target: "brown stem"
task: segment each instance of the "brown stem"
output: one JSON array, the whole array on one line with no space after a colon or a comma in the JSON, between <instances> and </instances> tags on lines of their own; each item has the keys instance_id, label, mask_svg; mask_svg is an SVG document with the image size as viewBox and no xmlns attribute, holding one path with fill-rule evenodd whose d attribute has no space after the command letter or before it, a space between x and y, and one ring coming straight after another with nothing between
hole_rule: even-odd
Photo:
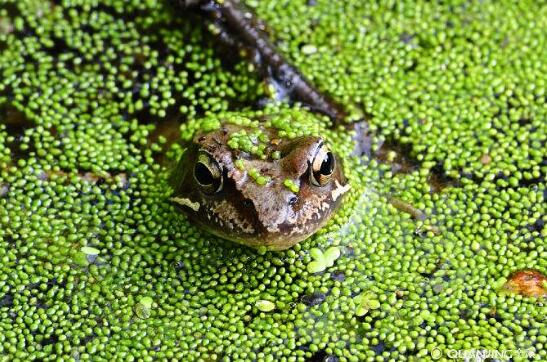
<instances>
[{"instance_id":1,"label":"brown stem","mask_svg":"<svg viewBox=\"0 0 547 362\"><path fill-rule=\"evenodd\" d=\"M286 94L292 99L300 102L315 111L329 116L333 122L333 127L342 123L346 115L342 107L331 98L317 90L300 72L283 58L260 25L258 20L254 14L243 6L238 0L179 0L178 4L184 8L197 9L201 14L205 14L229 34L237 38L243 46L251 49L254 53L252 60L259 69L274 82L276 86L281 88L281 92Z\"/></svg>"}]
</instances>

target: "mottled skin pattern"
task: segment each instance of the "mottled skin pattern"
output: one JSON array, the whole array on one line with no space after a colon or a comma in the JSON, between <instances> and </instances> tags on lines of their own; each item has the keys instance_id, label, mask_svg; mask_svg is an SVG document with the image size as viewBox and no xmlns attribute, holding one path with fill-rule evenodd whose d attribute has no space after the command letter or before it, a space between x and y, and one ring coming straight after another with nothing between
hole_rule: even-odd
<instances>
[{"instance_id":1,"label":"mottled skin pattern","mask_svg":"<svg viewBox=\"0 0 547 362\"><path fill-rule=\"evenodd\" d=\"M276 129L258 126L268 139L264 158L227 146L232 133L248 128L225 123L220 129L207 133L198 133L187 147L173 174L172 184L175 191L172 198L176 205L194 222L217 236L256 248L265 247L270 250L282 250L290 247L312 234L326 223L349 189L341 168L340 160L336 160L328 178L324 185L316 185L310 177L316 157L324 158L324 150L329 150L322 137L306 136L292 139L280 138ZM201 159L209 157L217 162L222 174L222 187L216 192L205 190L195 176L196 164L202 155ZM264 185L260 185L250 176L248 170L254 169L270 180ZM287 179L291 179L298 188L296 192L291 191L283 182ZM271 157L274 151L279 151L277 159Z\"/></svg>"}]
</instances>

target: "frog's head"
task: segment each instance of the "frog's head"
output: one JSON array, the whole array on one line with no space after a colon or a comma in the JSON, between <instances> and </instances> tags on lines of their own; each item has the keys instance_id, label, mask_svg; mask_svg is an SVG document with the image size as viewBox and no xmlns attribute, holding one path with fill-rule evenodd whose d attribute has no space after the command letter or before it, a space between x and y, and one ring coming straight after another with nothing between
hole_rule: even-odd
<instances>
[{"instance_id":1,"label":"frog's head","mask_svg":"<svg viewBox=\"0 0 547 362\"><path fill-rule=\"evenodd\" d=\"M288 248L309 236L325 224L340 203L343 195L349 190L339 161L323 137L313 136L302 136L291 139L280 137L278 130L261 125L253 127L226 124L211 132L198 132L188 144L175 170L173 180L174 193L172 199L191 220L217 236L257 248L263 246L270 250L280 250Z\"/></svg>"}]
</instances>

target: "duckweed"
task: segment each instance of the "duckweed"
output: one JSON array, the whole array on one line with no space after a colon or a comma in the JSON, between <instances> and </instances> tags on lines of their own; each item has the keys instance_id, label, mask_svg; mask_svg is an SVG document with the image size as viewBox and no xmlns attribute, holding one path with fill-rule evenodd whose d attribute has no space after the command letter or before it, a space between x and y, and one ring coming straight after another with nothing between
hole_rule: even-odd
<instances>
[{"instance_id":1,"label":"duckweed","mask_svg":"<svg viewBox=\"0 0 547 362\"><path fill-rule=\"evenodd\" d=\"M378 309L381 305L375 294L366 292L359 295L354 298L354 302L356 306L355 312L356 316L363 316L368 313L369 310Z\"/></svg>"},{"instance_id":2,"label":"duckweed","mask_svg":"<svg viewBox=\"0 0 547 362\"><path fill-rule=\"evenodd\" d=\"M288 189L294 193L298 193L300 188L299 187L292 179L286 179L283 181L283 185Z\"/></svg>"},{"instance_id":3,"label":"duckweed","mask_svg":"<svg viewBox=\"0 0 547 362\"><path fill-rule=\"evenodd\" d=\"M256 306L260 311L265 312L270 312L274 310L275 309L275 305L273 302L266 300L259 300L256 302Z\"/></svg>"},{"instance_id":4,"label":"duckweed","mask_svg":"<svg viewBox=\"0 0 547 362\"><path fill-rule=\"evenodd\" d=\"M381 161L355 151L348 129L327 129L328 121L294 106L275 105L255 110L267 94L263 83L238 54L222 54L209 31L192 16L172 12L165 2L108 0L80 1L2 0L0 8L0 358L19 360L117 360L337 360L341 361L428 360L433 350L524 350L533 352L538 360L546 360L544 302L547 251L545 159L546 121L545 4L535 1L428 2L424 1L248 1L267 24L280 49L316 85L369 123L372 153L383 145L399 144L413 164L399 172L392 163L401 155ZM158 161L165 154L175 157L183 149L168 142L171 132L157 133L173 122L175 138L188 139L196 129L218 129L220 122L269 122L284 138L314 133L326 136L343 162L352 187L338 213L318 234L284 252L255 251L217 239L191 224L170 203L169 167ZM533 296L514 278L534 269ZM308 268L336 247L329 267ZM84 251L91 247L101 251L92 262Z\"/></svg>"},{"instance_id":5,"label":"duckweed","mask_svg":"<svg viewBox=\"0 0 547 362\"><path fill-rule=\"evenodd\" d=\"M310 251L310 256L314 259L307 265L307 270L311 273L317 273L323 271L327 268L333 266L335 261L340 257L341 253L339 247L330 247L324 252L317 248L312 248Z\"/></svg>"},{"instance_id":6,"label":"duckweed","mask_svg":"<svg viewBox=\"0 0 547 362\"><path fill-rule=\"evenodd\" d=\"M100 252L101 251L95 248L86 246L87 247L83 247L79 250L82 250L80 251L87 255L98 255Z\"/></svg>"}]
</instances>

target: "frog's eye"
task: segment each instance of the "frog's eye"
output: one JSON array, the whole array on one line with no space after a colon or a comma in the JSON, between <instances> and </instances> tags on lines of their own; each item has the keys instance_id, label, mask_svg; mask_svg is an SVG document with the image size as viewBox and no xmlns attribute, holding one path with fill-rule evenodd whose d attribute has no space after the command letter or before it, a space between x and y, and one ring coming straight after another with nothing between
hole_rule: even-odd
<instances>
[{"instance_id":1,"label":"frog's eye","mask_svg":"<svg viewBox=\"0 0 547 362\"><path fill-rule=\"evenodd\" d=\"M336 161L334 155L326 145L321 145L312 161L311 165L310 176L310 181L313 185L318 186L324 186L330 182L336 165Z\"/></svg>"},{"instance_id":2,"label":"frog's eye","mask_svg":"<svg viewBox=\"0 0 547 362\"><path fill-rule=\"evenodd\" d=\"M213 156L206 152L200 150L194 169L194 178L204 192L208 194L213 194L218 192L222 189L223 183L222 171L218 163Z\"/></svg>"}]
</instances>

